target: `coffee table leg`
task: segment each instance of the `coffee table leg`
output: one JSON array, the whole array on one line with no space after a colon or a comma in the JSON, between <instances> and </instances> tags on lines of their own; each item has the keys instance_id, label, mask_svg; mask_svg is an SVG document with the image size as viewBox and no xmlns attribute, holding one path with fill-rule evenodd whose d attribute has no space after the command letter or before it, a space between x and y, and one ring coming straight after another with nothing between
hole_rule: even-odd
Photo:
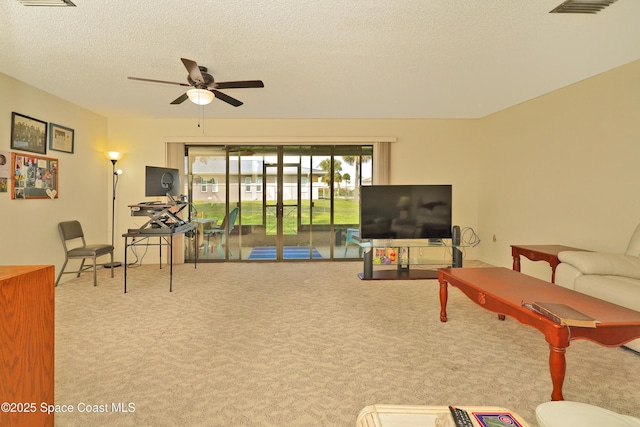
<instances>
[{"instance_id":1,"label":"coffee table leg","mask_svg":"<svg viewBox=\"0 0 640 427\"><path fill-rule=\"evenodd\" d=\"M552 401L563 400L562 389L566 371L566 360L565 356L566 348L557 347L550 345L550 351L549 362L551 378L553 386L553 390L551 396Z\"/></svg>"},{"instance_id":2,"label":"coffee table leg","mask_svg":"<svg viewBox=\"0 0 640 427\"><path fill-rule=\"evenodd\" d=\"M440 318L441 322L446 322L447 320L446 308L448 297L448 285L446 281L440 281L440 301L441 307Z\"/></svg>"}]
</instances>

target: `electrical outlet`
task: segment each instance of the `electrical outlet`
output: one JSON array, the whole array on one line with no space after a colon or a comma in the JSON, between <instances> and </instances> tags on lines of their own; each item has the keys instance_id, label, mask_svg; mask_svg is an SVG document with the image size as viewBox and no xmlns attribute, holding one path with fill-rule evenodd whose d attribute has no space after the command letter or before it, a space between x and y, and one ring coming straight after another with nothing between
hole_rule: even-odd
<instances>
[{"instance_id":1,"label":"electrical outlet","mask_svg":"<svg viewBox=\"0 0 640 427\"><path fill-rule=\"evenodd\" d=\"M492 242L497 242L497 239L495 234L494 233L492 240L494 241Z\"/></svg>"}]
</instances>

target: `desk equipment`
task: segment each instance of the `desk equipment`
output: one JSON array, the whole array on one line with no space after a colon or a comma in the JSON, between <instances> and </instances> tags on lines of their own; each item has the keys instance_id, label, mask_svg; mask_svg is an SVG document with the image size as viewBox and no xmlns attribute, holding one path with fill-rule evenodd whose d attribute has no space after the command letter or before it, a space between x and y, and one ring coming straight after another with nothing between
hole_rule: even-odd
<instances>
[{"instance_id":1,"label":"desk equipment","mask_svg":"<svg viewBox=\"0 0 640 427\"><path fill-rule=\"evenodd\" d=\"M172 224L165 227L155 227L145 228L137 230L140 234L161 235L178 234L185 233L196 228L197 224L180 221L182 222Z\"/></svg>"},{"instance_id":2,"label":"desk equipment","mask_svg":"<svg viewBox=\"0 0 640 427\"><path fill-rule=\"evenodd\" d=\"M131 230L127 233L123 234L125 241L124 270L124 293L127 293L127 248L144 245L147 246L159 246L159 250L160 268L162 268L162 246L168 246L169 250L169 256L168 254L170 272L169 285L169 291L172 292L173 266L173 237L177 235L184 234L198 227L195 223L186 223L181 227L177 227L172 230L168 231L161 229L156 233L142 232L144 230ZM158 237L158 243L150 243L150 239ZM197 251L196 253L194 268L197 268ZM194 239L194 245L196 245L198 240Z\"/></svg>"},{"instance_id":3,"label":"desk equipment","mask_svg":"<svg viewBox=\"0 0 640 427\"><path fill-rule=\"evenodd\" d=\"M178 169L164 167L146 166L145 171L145 197L167 196L168 198L180 196L181 184L180 173Z\"/></svg>"},{"instance_id":4,"label":"desk equipment","mask_svg":"<svg viewBox=\"0 0 640 427\"><path fill-rule=\"evenodd\" d=\"M127 248L143 245L150 246L158 246L160 251L160 268L162 268L162 246L169 246L170 284L170 292L172 292L173 264L173 236L187 233L197 228L197 223L184 221L178 214L189 204L182 202L172 201L172 203L152 202L143 202L133 205L129 205L132 216L146 216L150 219L138 229L129 229L127 233L123 234L125 241L124 278L124 293L127 292ZM150 243L150 238L158 237L158 243ZM197 246L196 249L196 255L194 268L197 268ZM197 239L194 239L194 245L197 245Z\"/></svg>"},{"instance_id":5,"label":"desk equipment","mask_svg":"<svg viewBox=\"0 0 640 427\"><path fill-rule=\"evenodd\" d=\"M139 228L140 233L161 234L169 234L175 231L175 229L187 224L183 219L179 217L180 212L189 204L182 202L165 203L155 202L142 202L129 206L132 216L145 216L150 219ZM161 229L158 231L150 231L154 229Z\"/></svg>"}]
</instances>

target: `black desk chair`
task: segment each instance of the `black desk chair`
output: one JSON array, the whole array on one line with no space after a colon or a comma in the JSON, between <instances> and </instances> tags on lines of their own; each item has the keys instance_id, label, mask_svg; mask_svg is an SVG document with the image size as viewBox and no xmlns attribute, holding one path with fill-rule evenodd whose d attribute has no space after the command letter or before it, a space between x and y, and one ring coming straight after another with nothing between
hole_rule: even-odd
<instances>
[{"instance_id":1,"label":"black desk chair","mask_svg":"<svg viewBox=\"0 0 640 427\"><path fill-rule=\"evenodd\" d=\"M97 275L96 277L97 258L104 255L110 254L112 264L114 248L111 244L99 244L87 245L85 241L83 230L79 221L74 220L59 223L58 227L60 235L65 252L65 261L57 278L55 286L57 286L62 275L76 273L78 278L83 271L93 268L93 272L94 286L97 286ZM64 272L65 268L70 259L82 259L79 270ZM84 263L87 258L93 259L93 264L85 266ZM111 270L111 277L114 277L113 267Z\"/></svg>"}]
</instances>

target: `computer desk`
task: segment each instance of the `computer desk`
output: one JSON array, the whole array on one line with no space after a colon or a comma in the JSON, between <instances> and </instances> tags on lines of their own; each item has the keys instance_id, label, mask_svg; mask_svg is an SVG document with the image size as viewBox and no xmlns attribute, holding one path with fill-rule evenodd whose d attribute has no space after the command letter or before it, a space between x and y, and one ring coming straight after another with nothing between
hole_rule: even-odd
<instances>
[{"instance_id":1,"label":"computer desk","mask_svg":"<svg viewBox=\"0 0 640 427\"><path fill-rule=\"evenodd\" d=\"M184 234L197 228L197 223L186 223L182 225L169 230L165 229L149 229L131 230L123 235L125 243L124 266L124 293L127 293L127 255L129 247L140 246L159 246L159 261L160 269L162 269L162 246L169 246L169 263L170 273L169 271L170 292L172 292L173 266L173 240L174 236ZM197 268L198 251L196 246L195 251L195 257L194 268ZM158 237L158 243L150 243L150 239ZM197 239L194 239L194 245L197 245Z\"/></svg>"}]
</instances>

